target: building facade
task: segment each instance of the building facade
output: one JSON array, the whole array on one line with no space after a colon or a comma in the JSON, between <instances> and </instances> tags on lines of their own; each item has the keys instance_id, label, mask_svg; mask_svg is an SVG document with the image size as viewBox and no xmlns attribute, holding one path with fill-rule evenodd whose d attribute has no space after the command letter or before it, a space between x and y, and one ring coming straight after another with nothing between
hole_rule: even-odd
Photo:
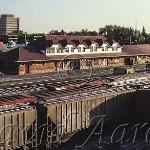
<instances>
[{"instance_id":1,"label":"building facade","mask_svg":"<svg viewBox=\"0 0 150 150\"><path fill-rule=\"evenodd\" d=\"M103 67L114 66L120 66L136 64L143 64L146 62L150 62L150 44L136 45L120 45L114 41L108 41L105 37L99 36L73 36L61 35L53 36L49 35L41 39L36 40L30 43L25 47L19 47L8 52L2 53L0 55L0 72L3 72L5 74L18 74L22 75L27 74L43 73L50 72L62 71L71 70L81 70L88 69L91 67L94 69Z\"/></svg>"},{"instance_id":2,"label":"building facade","mask_svg":"<svg viewBox=\"0 0 150 150\"><path fill-rule=\"evenodd\" d=\"M14 31L19 30L19 18L17 18L13 15L9 14L3 14L2 16L1 14L0 21L0 35L6 35L10 34Z\"/></svg>"},{"instance_id":3,"label":"building facade","mask_svg":"<svg viewBox=\"0 0 150 150\"><path fill-rule=\"evenodd\" d=\"M122 47L117 43L113 43L110 47L108 43L104 43L100 46L99 47L98 43L94 42L89 46L88 47L86 43L81 43L77 46L75 46L75 44L68 43L64 48L59 44L54 44L50 47L46 49L46 56L50 56L54 55L52 56L61 55L68 55L79 54L83 55L87 54L91 54L108 53L121 53L122 49Z\"/></svg>"}]
</instances>

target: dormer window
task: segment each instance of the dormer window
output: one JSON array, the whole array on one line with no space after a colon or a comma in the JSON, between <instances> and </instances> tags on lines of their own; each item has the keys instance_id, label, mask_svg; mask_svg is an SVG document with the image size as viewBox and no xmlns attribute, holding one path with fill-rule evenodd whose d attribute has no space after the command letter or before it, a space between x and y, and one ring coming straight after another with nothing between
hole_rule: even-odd
<instances>
[{"instance_id":1,"label":"dormer window","mask_svg":"<svg viewBox=\"0 0 150 150\"><path fill-rule=\"evenodd\" d=\"M57 53L61 53L61 49L58 47L56 48L57 52Z\"/></svg>"},{"instance_id":2,"label":"dormer window","mask_svg":"<svg viewBox=\"0 0 150 150\"><path fill-rule=\"evenodd\" d=\"M60 53L61 52L58 48L57 51L57 53Z\"/></svg>"},{"instance_id":3,"label":"dormer window","mask_svg":"<svg viewBox=\"0 0 150 150\"><path fill-rule=\"evenodd\" d=\"M74 52L74 48L72 46L71 48L71 52Z\"/></svg>"},{"instance_id":4,"label":"dormer window","mask_svg":"<svg viewBox=\"0 0 150 150\"><path fill-rule=\"evenodd\" d=\"M85 52L85 47L83 47L83 52Z\"/></svg>"},{"instance_id":5,"label":"dormer window","mask_svg":"<svg viewBox=\"0 0 150 150\"><path fill-rule=\"evenodd\" d=\"M112 50L114 51L118 51L119 44L118 43L114 43L112 46Z\"/></svg>"},{"instance_id":6,"label":"dormer window","mask_svg":"<svg viewBox=\"0 0 150 150\"><path fill-rule=\"evenodd\" d=\"M81 52L81 47L78 47L78 52Z\"/></svg>"},{"instance_id":7,"label":"dormer window","mask_svg":"<svg viewBox=\"0 0 150 150\"><path fill-rule=\"evenodd\" d=\"M97 47L95 46L93 46L93 51L96 52L97 51Z\"/></svg>"},{"instance_id":8,"label":"dormer window","mask_svg":"<svg viewBox=\"0 0 150 150\"><path fill-rule=\"evenodd\" d=\"M105 51L108 51L108 47L106 45L105 47Z\"/></svg>"},{"instance_id":9,"label":"dormer window","mask_svg":"<svg viewBox=\"0 0 150 150\"><path fill-rule=\"evenodd\" d=\"M93 46L90 47L90 52L93 52Z\"/></svg>"},{"instance_id":10,"label":"dormer window","mask_svg":"<svg viewBox=\"0 0 150 150\"><path fill-rule=\"evenodd\" d=\"M53 47L51 47L49 52L51 53L55 53L55 48Z\"/></svg>"},{"instance_id":11,"label":"dormer window","mask_svg":"<svg viewBox=\"0 0 150 150\"><path fill-rule=\"evenodd\" d=\"M108 43L103 43L102 48L105 49L101 51L108 51L108 45L109 47Z\"/></svg>"},{"instance_id":12,"label":"dormer window","mask_svg":"<svg viewBox=\"0 0 150 150\"><path fill-rule=\"evenodd\" d=\"M116 46L115 45L112 49L113 51L117 51L118 50Z\"/></svg>"},{"instance_id":13,"label":"dormer window","mask_svg":"<svg viewBox=\"0 0 150 150\"><path fill-rule=\"evenodd\" d=\"M50 53L50 50L48 49L47 48L46 53Z\"/></svg>"},{"instance_id":14,"label":"dormer window","mask_svg":"<svg viewBox=\"0 0 150 150\"><path fill-rule=\"evenodd\" d=\"M66 52L67 53L69 53L69 47L67 47Z\"/></svg>"}]
</instances>

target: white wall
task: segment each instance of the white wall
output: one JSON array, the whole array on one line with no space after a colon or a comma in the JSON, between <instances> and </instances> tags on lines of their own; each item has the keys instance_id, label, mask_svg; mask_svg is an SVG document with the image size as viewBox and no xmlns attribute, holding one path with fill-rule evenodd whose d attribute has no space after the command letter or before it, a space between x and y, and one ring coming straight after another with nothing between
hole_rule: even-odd
<instances>
[{"instance_id":1,"label":"white wall","mask_svg":"<svg viewBox=\"0 0 150 150\"><path fill-rule=\"evenodd\" d=\"M111 47L106 43L105 43L100 47L99 48L97 43L92 43L90 47L88 47L84 44L79 44L76 48L75 45L69 44L64 48L62 48L60 44L54 44L49 48L46 50L46 56L58 55L75 54L90 54L105 53L120 53L122 52L122 48L120 47L119 46L117 43L113 44ZM50 53L50 49L54 49L54 53ZM58 54L57 50L61 50L60 54L59 52ZM92 48L95 47L96 47L96 52L95 49ZM80 48L80 53L79 51ZM73 48L73 52L72 50ZM84 50L85 48L85 52Z\"/></svg>"}]
</instances>

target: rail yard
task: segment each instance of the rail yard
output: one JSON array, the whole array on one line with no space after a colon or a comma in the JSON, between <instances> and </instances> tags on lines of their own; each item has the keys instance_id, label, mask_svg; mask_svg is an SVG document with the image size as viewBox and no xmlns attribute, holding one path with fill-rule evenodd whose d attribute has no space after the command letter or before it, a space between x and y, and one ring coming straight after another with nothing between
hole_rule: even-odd
<instances>
[{"instance_id":1,"label":"rail yard","mask_svg":"<svg viewBox=\"0 0 150 150\"><path fill-rule=\"evenodd\" d=\"M96 116L106 115L106 121L109 122L126 122L138 120L137 115L135 114L140 114L141 109L137 109L141 104L142 99L148 106L149 102L142 97L141 100L136 98L141 96L141 92L145 92L147 95L150 88L150 72L141 72L143 73L138 73L126 75L103 77L93 77L85 79L67 80L56 80L45 78L41 76L38 81L32 80L25 83L15 78L15 81L8 81L10 85L5 85L1 84L0 89L0 127L1 131L0 138L0 150L17 149L50 149L60 144L78 131L89 128L90 127L96 125L99 120ZM3 81L7 82L4 77ZM143 118L142 114L140 118Z\"/></svg>"}]
</instances>

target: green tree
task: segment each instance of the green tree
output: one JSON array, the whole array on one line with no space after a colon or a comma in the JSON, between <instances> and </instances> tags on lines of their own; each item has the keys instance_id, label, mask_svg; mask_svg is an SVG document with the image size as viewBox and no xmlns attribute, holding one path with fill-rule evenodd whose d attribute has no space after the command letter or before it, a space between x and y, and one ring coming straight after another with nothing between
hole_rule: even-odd
<instances>
[{"instance_id":1,"label":"green tree","mask_svg":"<svg viewBox=\"0 0 150 150\"><path fill-rule=\"evenodd\" d=\"M131 28L124 27L113 25L106 25L106 26L99 29L99 34L106 36L107 38L111 38L116 41L120 43L121 44L142 44L147 43L149 44L150 39L150 35L146 33L146 31L145 27L143 27L142 32L141 32L130 27Z\"/></svg>"}]
</instances>

